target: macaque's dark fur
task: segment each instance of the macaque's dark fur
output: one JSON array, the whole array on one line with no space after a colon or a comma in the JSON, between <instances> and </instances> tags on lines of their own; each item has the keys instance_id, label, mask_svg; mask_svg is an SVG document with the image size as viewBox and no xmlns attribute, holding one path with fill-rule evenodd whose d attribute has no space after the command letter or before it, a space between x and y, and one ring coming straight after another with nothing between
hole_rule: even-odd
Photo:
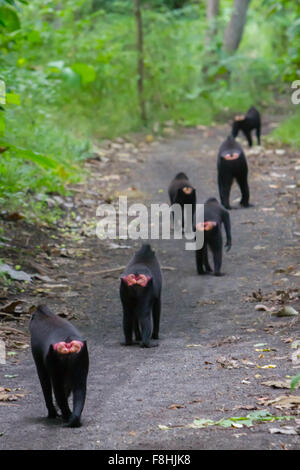
<instances>
[{"instance_id":1,"label":"macaque's dark fur","mask_svg":"<svg viewBox=\"0 0 300 470\"><path fill-rule=\"evenodd\" d=\"M208 246L211 250L213 255L214 269L214 276L221 276L222 254L223 248L222 233L221 229L223 223L225 230L227 239L226 244L227 251L229 251L231 247L231 225L229 212L221 206L216 198L209 198L204 205L204 222L209 221L215 221L217 225L210 230L204 232L204 243L202 248L196 251L196 265L198 274L202 275L212 272L208 259ZM196 224L199 222L196 215Z\"/></svg>"},{"instance_id":2,"label":"macaque's dark fur","mask_svg":"<svg viewBox=\"0 0 300 470\"><path fill-rule=\"evenodd\" d=\"M162 278L159 263L154 252L149 244L143 244L130 261L121 277L120 292L120 296L123 308L123 327L125 339L125 345L129 346L133 344L132 337L134 331L135 333L136 341L141 341L141 347L149 347L157 345L151 343L149 339L159 339L159 329L161 306L161 300ZM146 286L144 287L138 285L128 286L122 278L130 274L144 274L151 277Z\"/></svg>"},{"instance_id":3,"label":"macaque's dark fur","mask_svg":"<svg viewBox=\"0 0 300 470\"><path fill-rule=\"evenodd\" d=\"M241 196L240 204L244 207L249 207L249 198L250 196L248 182L248 167L246 157L240 144L230 135L222 144L219 149L217 161L218 183L219 192L221 203L226 209L231 209L230 204L230 191L234 178L237 182L241 191ZM234 153L238 153L240 157L235 160L227 160L223 157L227 154L233 155Z\"/></svg>"},{"instance_id":4,"label":"macaque's dark fur","mask_svg":"<svg viewBox=\"0 0 300 470\"><path fill-rule=\"evenodd\" d=\"M245 116L244 120L234 120L232 127L232 134L235 139L241 129L247 139L250 148L252 145L252 139L251 132L254 128L256 130L257 142L260 146L261 125L261 121L260 114L255 107L252 106L248 111Z\"/></svg>"},{"instance_id":5,"label":"macaque's dark fur","mask_svg":"<svg viewBox=\"0 0 300 470\"><path fill-rule=\"evenodd\" d=\"M63 419L67 422L67 427L76 427L80 426L80 418L84 406L86 394L86 386L89 364L89 359L86 341L83 340L80 334L74 326L66 320L58 316L49 310L46 306L40 305L34 312L30 322L31 344L32 352L48 411L48 418L54 418L58 415L53 402L52 387L57 404L61 411ZM84 344L81 350L77 353L73 353L64 355L53 349L53 345L59 342L70 342L73 340L79 340ZM73 412L71 412L68 403L68 397L72 391L73 397Z\"/></svg>"},{"instance_id":6,"label":"macaque's dark fur","mask_svg":"<svg viewBox=\"0 0 300 470\"><path fill-rule=\"evenodd\" d=\"M170 184L168 190L170 202L170 205L177 204L181 205L182 215L182 229L186 228L184 221L184 204L192 204L192 222L193 224L195 214L196 204L196 191L191 184L188 178L185 173L182 172L177 174ZM192 194L185 194L182 189L185 187L192 188ZM192 230L192 227L189 228Z\"/></svg>"}]
</instances>

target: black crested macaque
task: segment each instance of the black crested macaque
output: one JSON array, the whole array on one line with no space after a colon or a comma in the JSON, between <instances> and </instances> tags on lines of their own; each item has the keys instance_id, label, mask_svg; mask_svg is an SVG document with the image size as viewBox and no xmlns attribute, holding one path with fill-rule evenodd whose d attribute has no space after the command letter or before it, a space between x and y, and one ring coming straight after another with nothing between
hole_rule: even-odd
<instances>
[{"instance_id":1,"label":"black crested macaque","mask_svg":"<svg viewBox=\"0 0 300 470\"><path fill-rule=\"evenodd\" d=\"M82 339L81 335L78 331L71 323L55 314L46 306L40 304L33 313L30 321L31 345L33 357L35 362L45 401L48 412L48 418L54 418L58 416L57 412L53 403L52 387L57 404L61 411L62 417L67 423L67 427L78 427L81 425L80 420L85 401L86 393L86 386L89 364L89 359L86 341ZM73 397L73 412L71 412L68 403L68 397L72 391Z\"/></svg>"},{"instance_id":2,"label":"black crested macaque","mask_svg":"<svg viewBox=\"0 0 300 470\"><path fill-rule=\"evenodd\" d=\"M129 346L133 344L133 332L135 332L136 341L141 342L141 347L149 348L158 345L149 341L151 338L156 340L159 339L159 328L161 308L161 299L162 279L160 267L156 255L149 244L143 244L129 262L124 271L121 277L120 290L120 296L123 308L123 327L125 339L125 345Z\"/></svg>"},{"instance_id":3,"label":"black crested macaque","mask_svg":"<svg viewBox=\"0 0 300 470\"><path fill-rule=\"evenodd\" d=\"M196 205L196 190L191 184L188 178L184 172L179 172L175 177L170 184L168 190L170 201L170 205L179 204L181 208L182 214L182 227L183 231L186 227L184 213L184 206L190 204L192 207L192 219L191 223L193 224L194 220ZM192 225L190 228L192 232ZM174 211L173 214L174 217Z\"/></svg>"},{"instance_id":4,"label":"black crested macaque","mask_svg":"<svg viewBox=\"0 0 300 470\"><path fill-rule=\"evenodd\" d=\"M213 274L216 276L222 276L221 270L223 245L221 228L223 223L224 225L227 239L225 247L227 252L230 250L232 242L231 239L231 225L229 212L221 206L216 198L209 198L204 205L204 221L197 221L197 214L196 217L196 230L204 232L204 243L202 248L196 251L196 261L197 271L199 275L208 274L212 272L208 259L208 246L213 253L214 270Z\"/></svg>"},{"instance_id":5,"label":"black crested macaque","mask_svg":"<svg viewBox=\"0 0 300 470\"><path fill-rule=\"evenodd\" d=\"M251 132L254 128L256 130L257 142L260 146L261 124L261 119L260 114L255 107L252 106L245 115L239 115L235 116L234 121L232 125L232 134L235 139L241 129L247 139L250 148L252 145L252 139Z\"/></svg>"},{"instance_id":6,"label":"black crested macaque","mask_svg":"<svg viewBox=\"0 0 300 470\"><path fill-rule=\"evenodd\" d=\"M250 196L248 182L248 167L246 157L240 144L236 142L233 136L229 136L222 144L219 149L217 161L218 183L219 192L221 203L226 209L231 209L230 204L230 193L232 184L234 179L237 181L241 191L241 196L240 205L244 207L252 207L249 203L249 198Z\"/></svg>"}]
</instances>

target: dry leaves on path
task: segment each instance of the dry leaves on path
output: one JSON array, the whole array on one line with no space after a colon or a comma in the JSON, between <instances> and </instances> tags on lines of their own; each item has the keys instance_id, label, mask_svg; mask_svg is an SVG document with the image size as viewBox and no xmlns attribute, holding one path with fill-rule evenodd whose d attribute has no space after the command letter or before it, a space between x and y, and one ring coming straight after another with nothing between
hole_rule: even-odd
<instances>
[{"instance_id":1,"label":"dry leaves on path","mask_svg":"<svg viewBox=\"0 0 300 470\"><path fill-rule=\"evenodd\" d=\"M16 401L20 398L24 398L24 394L18 393L13 393L14 390L14 392L18 390L19 389L15 389L13 390L7 387L0 387L0 402L5 402Z\"/></svg>"},{"instance_id":2,"label":"dry leaves on path","mask_svg":"<svg viewBox=\"0 0 300 470\"><path fill-rule=\"evenodd\" d=\"M278 380L272 380L261 382L262 385L268 386L272 388L279 389L283 388L286 389L290 389L291 387L291 381L286 379L287 380L276 379ZM300 385L300 384L298 384L297 389Z\"/></svg>"},{"instance_id":3,"label":"dry leaves on path","mask_svg":"<svg viewBox=\"0 0 300 470\"><path fill-rule=\"evenodd\" d=\"M218 358L216 362L226 369L235 369L244 367L247 368L252 368L256 366L256 364L252 362L247 359L243 359L239 361L235 358L228 358L224 356L222 356Z\"/></svg>"},{"instance_id":4,"label":"dry leaves on path","mask_svg":"<svg viewBox=\"0 0 300 470\"><path fill-rule=\"evenodd\" d=\"M300 429L290 426L282 426L284 427L276 428L270 428L270 430L269 430L271 434L278 434L295 435L300 434Z\"/></svg>"},{"instance_id":5,"label":"dry leaves on path","mask_svg":"<svg viewBox=\"0 0 300 470\"><path fill-rule=\"evenodd\" d=\"M266 422L270 422L288 420L294 419L294 416L277 416L273 415L267 410L258 410L250 413L245 416L223 418L219 420L215 421L208 418L195 418L193 422L189 424L185 425L158 425L159 429L166 431L175 428L181 427L193 429L201 429L206 428L210 426L219 426L225 428L231 428L238 429L246 427L252 427L256 424Z\"/></svg>"},{"instance_id":6,"label":"dry leaves on path","mask_svg":"<svg viewBox=\"0 0 300 470\"><path fill-rule=\"evenodd\" d=\"M287 396L282 395L274 399L269 400L271 399L262 398L258 400L260 404L267 406L271 405L278 409L282 410L283 409L299 409L300 405L300 396L291 395Z\"/></svg>"}]
</instances>

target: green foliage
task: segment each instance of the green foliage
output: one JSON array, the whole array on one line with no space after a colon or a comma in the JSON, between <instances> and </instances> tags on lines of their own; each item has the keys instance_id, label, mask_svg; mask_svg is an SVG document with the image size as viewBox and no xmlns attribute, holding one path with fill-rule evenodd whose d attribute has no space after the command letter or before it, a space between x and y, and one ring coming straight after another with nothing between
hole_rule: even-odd
<instances>
[{"instance_id":1,"label":"green foliage","mask_svg":"<svg viewBox=\"0 0 300 470\"><path fill-rule=\"evenodd\" d=\"M4 32L9 33L13 32L20 29L21 25L19 17L15 7L15 2L11 2L8 0L1 0L0 5L0 34Z\"/></svg>"},{"instance_id":2,"label":"green foliage","mask_svg":"<svg viewBox=\"0 0 300 470\"><path fill-rule=\"evenodd\" d=\"M272 37L273 48L277 51L276 63L281 70L282 76L286 81L290 81L294 80L296 75L300 76L300 3L292 0L283 0L279 1L273 0L263 0L263 6L265 9L265 19L272 24L276 33Z\"/></svg>"},{"instance_id":3,"label":"green foliage","mask_svg":"<svg viewBox=\"0 0 300 470\"><path fill-rule=\"evenodd\" d=\"M295 113L288 118L282 123L280 125L272 134L272 138L276 141L280 142L300 148L300 135L299 131L300 127L300 111L299 109L300 105L293 105L296 109Z\"/></svg>"},{"instance_id":4,"label":"green foliage","mask_svg":"<svg viewBox=\"0 0 300 470\"><path fill-rule=\"evenodd\" d=\"M186 427L196 429L200 429L205 428L209 426L220 426L226 428L236 428L251 427L258 423L291 420L295 418L292 416L279 416L273 415L267 410L258 410L250 413L245 416L222 418L220 420L214 421L210 419L204 418L197 418L190 424L186 425ZM167 426L160 425L160 429L166 430L171 429Z\"/></svg>"},{"instance_id":5,"label":"green foliage","mask_svg":"<svg viewBox=\"0 0 300 470\"><path fill-rule=\"evenodd\" d=\"M275 416L271 414L268 410L258 410L250 413L245 417L238 417L224 418L214 424L219 425L223 427L232 427L239 425L247 427L251 427L254 423L259 422L270 422L288 420L294 419L293 416Z\"/></svg>"},{"instance_id":6,"label":"green foliage","mask_svg":"<svg viewBox=\"0 0 300 470\"><path fill-rule=\"evenodd\" d=\"M0 0L0 79L6 82L6 104L0 104L0 132L1 145L10 147L0 158L0 205L26 201L28 188L34 193L62 191L66 182L77 180L82 173L78 166L88 153L91 140L110 138L142 129L137 92L137 68L136 29L132 0L36 0L32 2L16 2L12 0ZM297 2L268 0L263 2L252 0L244 37L237 54L228 57L222 50L223 31L229 17L231 2L223 0L217 31L210 43L206 42L207 25L204 3L198 1L170 0L142 0L144 36L145 82L145 97L149 131L156 122L172 120L182 125L210 124L215 119L228 119L237 111L245 111L252 103L260 108L272 102L276 93L284 87L284 80L296 79L299 68L299 14ZM299 122L295 116L279 134L292 142L297 140L296 126Z\"/></svg>"},{"instance_id":7,"label":"green foliage","mask_svg":"<svg viewBox=\"0 0 300 470\"><path fill-rule=\"evenodd\" d=\"M295 389L300 381L300 374L299 374L295 376L294 376L292 380L291 381L291 389Z\"/></svg>"},{"instance_id":8,"label":"green foliage","mask_svg":"<svg viewBox=\"0 0 300 470\"><path fill-rule=\"evenodd\" d=\"M107 11L122 12L126 11L127 12L132 11L133 5L133 0L91 0L91 7L92 11L96 11L102 9ZM158 9L179 9L193 2L190 0L140 0L140 4L145 8ZM194 0L194 2L197 1L199 0Z\"/></svg>"}]
</instances>

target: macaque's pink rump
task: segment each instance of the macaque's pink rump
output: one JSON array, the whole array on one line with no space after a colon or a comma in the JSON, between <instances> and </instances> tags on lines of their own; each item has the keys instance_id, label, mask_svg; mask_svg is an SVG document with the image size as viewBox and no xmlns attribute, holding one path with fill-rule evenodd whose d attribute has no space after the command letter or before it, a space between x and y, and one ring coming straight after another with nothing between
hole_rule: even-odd
<instances>
[{"instance_id":1,"label":"macaque's pink rump","mask_svg":"<svg viewBox=\"0 0 300 470\"><path fill-rule=\"evenodd\" d=\"M228 153L229 154L226 154L223 158L227 160L234 160L239 158L240 154L236 152L232 154L232 155Z\"/></svg>"},{"instance_id":2,"label":"macaque's pink rump","mask_svg":"<svg viewBox=\"0 0 300 470\"><path fill-rule=\"evenodd\" d=\"M82 342L77 340L74 340L68 343L64 342L60 342L56 343L53 345L53 349L57 351L58 353L63 354L78 353L81 349L83 347L83 343Z\"/></svg>"},{"instance_id":3,"label":"macaque's pink rump","mask_svg":"<svg viewBox=\"0 0 300 470\"><path fill-rule=\"evenodd\" d=\"M211 230L217 225L215 221L207 221L205 222L200 222L196 225L196 229L199 231L207 231Z\"/></svg>"},{"instance_id":4,"label":"macaque's pink rump","mask_svg":"<svg viewBox=\"0 0 300 470\"><path fill-rule=\"evenodd\" d=\"M137 285L135 284L142 286L140 287L145 287L151 278L151 277L144 274L136 274L138 275L132 274L128 274L130 275L124 276L121 278L126 282L128 286Z\"/></svg>"},{"instance_id":5,"label":"macaque's pink rump","mask_svg":"<svg viewBox=\"0 0 300 470\"><path fill-rule=\"evenodd\" d=\"M192 194L193 188L189 187L183 187L182 190L185 194L189 195Z\"/></svg>"},{"instance_id":6,"label":"macaque's pink rump","mask_svg":"<svg viewBox=\"0 0 300 470\"><path fill-rule=\"evenodd\" d=\"M234 121L241 121L245 119L245 115L236 115L234 119L236 120Z\"/></svg>"}]
</instances>

